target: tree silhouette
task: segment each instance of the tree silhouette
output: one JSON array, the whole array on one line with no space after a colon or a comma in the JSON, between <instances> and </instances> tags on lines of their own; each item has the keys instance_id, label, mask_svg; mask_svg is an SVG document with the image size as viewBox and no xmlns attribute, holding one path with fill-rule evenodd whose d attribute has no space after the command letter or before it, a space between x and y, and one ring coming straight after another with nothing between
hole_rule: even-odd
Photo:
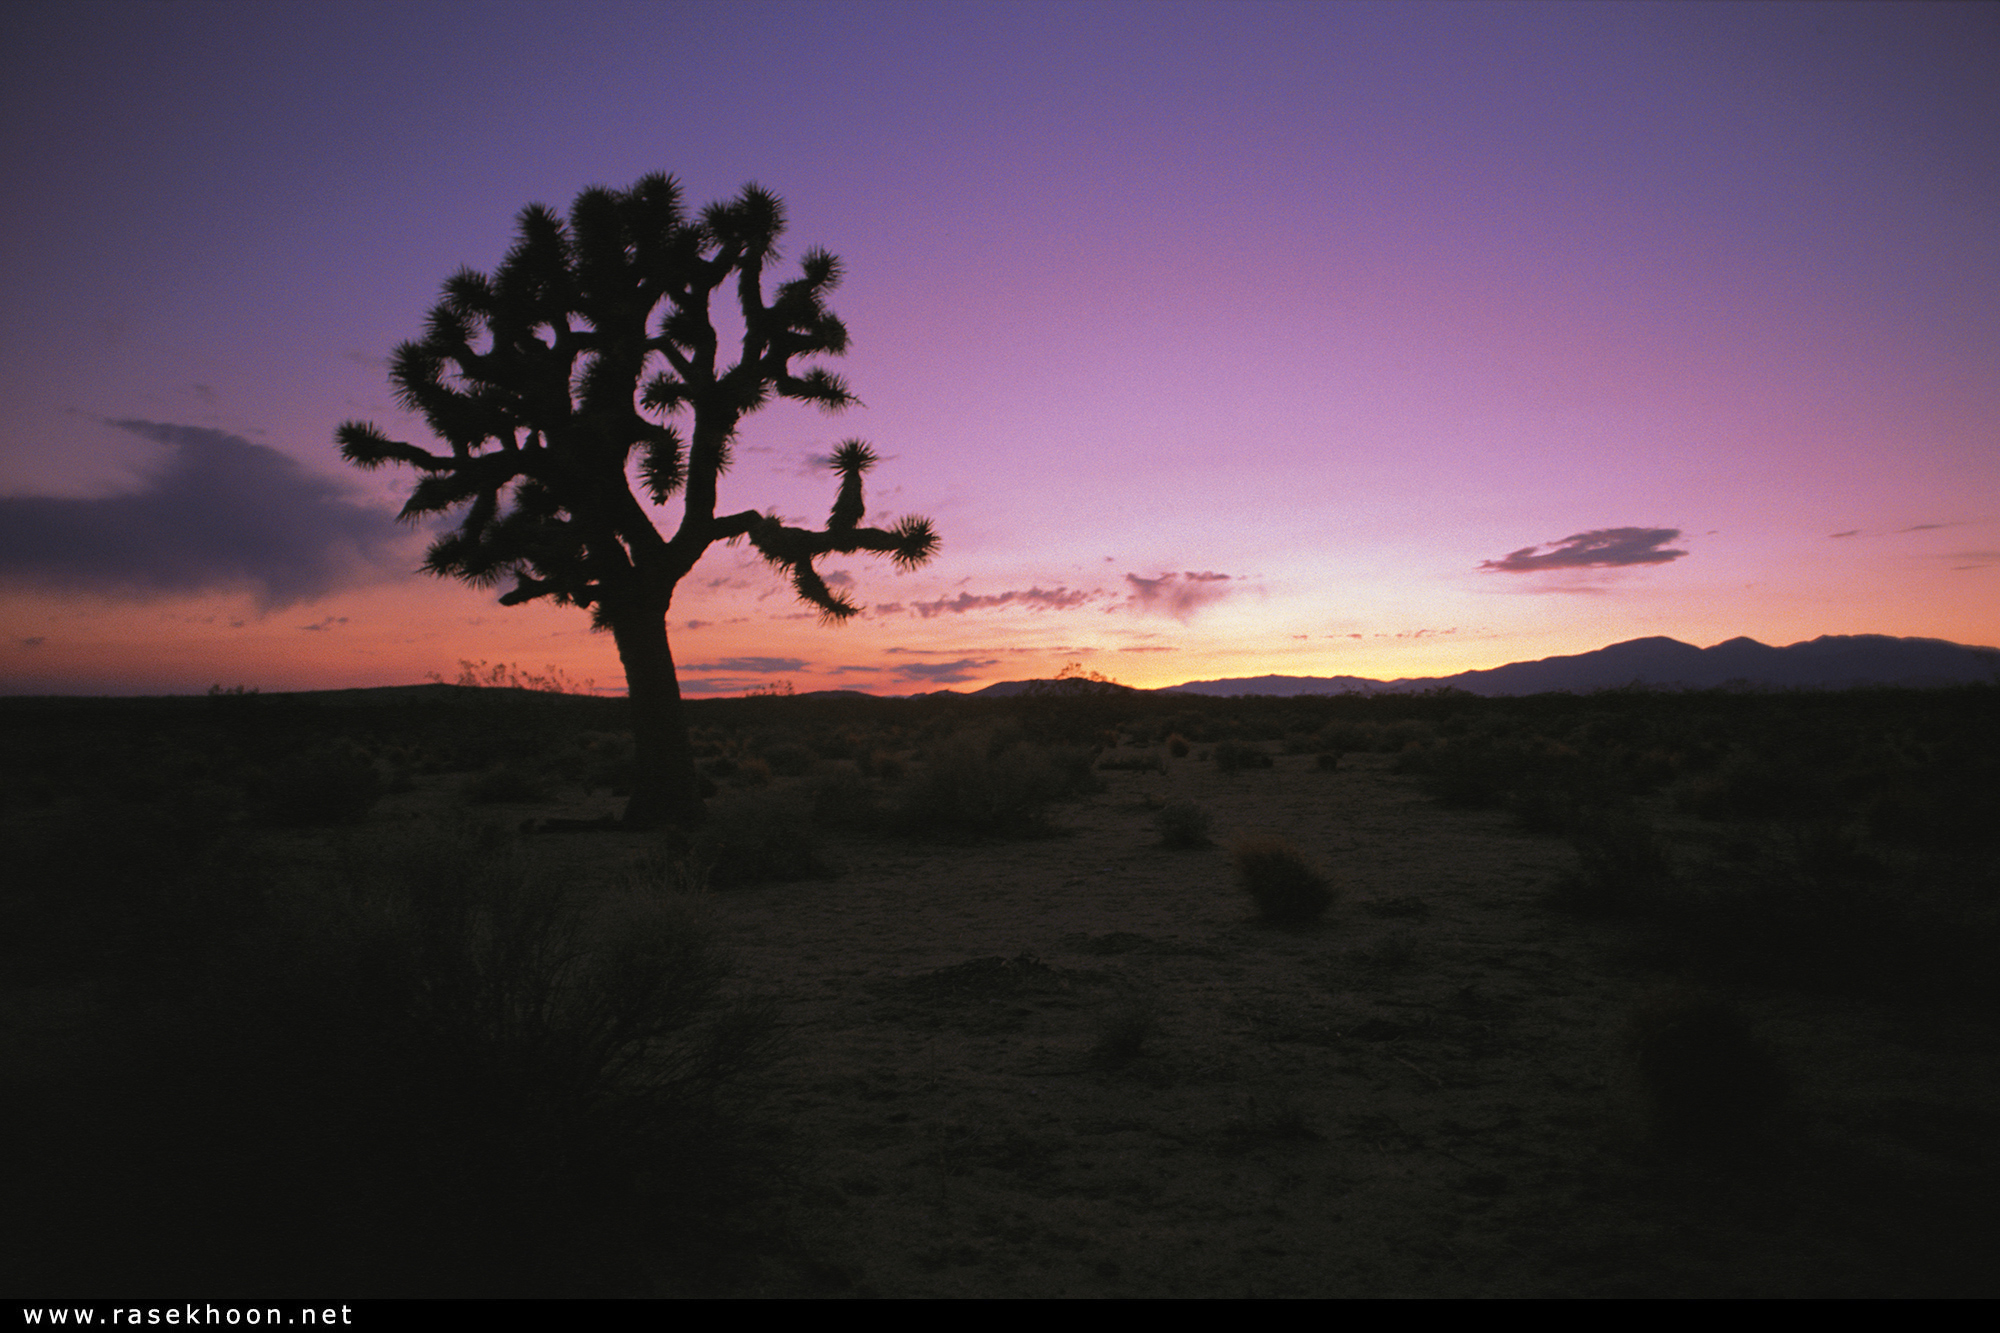
<instances>
[{"instance_id":1,"label":"tree silhouette","mask_svg":"<svg viewBox=\"0 0 2000 1333\"><path fill-rule=\"evenodd\" d=\"M699 818L702 807L665 620L676 587L712 543L746 538L829 623L850 618L859 608L826 584L812 562L830 553L875 552L911 569L932 557L939 542L929 519L908 516L889 529L864 527L863 478L877 458L859 439L843 442L830 459L840 485L824 531L788 526L774 512L717 513L717 491L740 420L777 395L836 411L857 401L839 376L795 362L845 352L849 334L825 303L842 276L838 259L815 247L766 302L763 281L785 223L782 202L754 184L691 217L673 177L652 174L622 192L593 187L577 195L566 222L545 205L529 205L518 217L518 239L491 277L465 267L446 281L423 337L397 347L389 376L402 406L419 413L451 451L446 455L388 438L370 422L343 422L336 437L345 459L367 470L397 462L422 473L400 515L406 521L467 506L461 522L429 548L424 569L486 587L513 580L498 600L510 606L543 597L590 609L596 627L612 633L624 665L633 712L637 774L624 820L635 827ZM724 349L709 311L712 296L733 278L743 326L739 347ZM670 537L657 528L640 493L658 507L680 497L680 521Z\"/></svg>"}]
</instances>

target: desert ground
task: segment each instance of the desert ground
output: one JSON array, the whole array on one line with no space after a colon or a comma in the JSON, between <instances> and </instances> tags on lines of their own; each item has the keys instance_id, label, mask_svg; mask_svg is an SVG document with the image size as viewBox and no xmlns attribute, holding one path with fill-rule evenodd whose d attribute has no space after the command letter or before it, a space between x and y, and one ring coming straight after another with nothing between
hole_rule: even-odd
<instances>
[{"instance_id":1,"label":"desert ground","mask_svg":"<svg viewBox=\"0 0 2000 1333\"><path fill-rule=\"evenodd\" d=\"M792 1297L1989 1296L1996 1293L1995 1146L2000 1047L1992 1006L1693 968L1624 915L1564 909L1579 844L1523 830L1517 810L1443 805L1400 754L1249 743L1271 765L1222 770L1206 747L1128 738L1094 749L1094 778L1014 836L927 838L822 804L808 864L736 881L711 873L730 849L613 830L531 832L616 813L613 791L570 782L468 803L463 772L411 773L353 821L244 831L262 884L307 885L408 838L447 842L481 826L488 851L538 883L667 900L719 959L712 1001L753 1014L757 1057L719 1080L710 1110L635 1151L726 1157L699 1203L665 1188L632 1200L615 1259L483 1265L448 1245L388 1261L353 1239L392 1206L374 1185L319 1230L298 1222L299 1193L339 1192L349 1156L306 1167L303 1142L348 1136L377 1110L297 1112L280 1094L249 1115L241 1089L281 1081L312 1020L288 1016L277 1038L231 1018L216 1037L205 1001L166 984L114 984L84 964L16 968L3 993L17 1230L7 1287L98 1296L161 1278L136 1221L96 1234L73 1197L127 1189L143 1222L148 1188L194 1178L214 1245L184 1235L166 1249L182 1269L248 1292L705 1295ZM1256 839L1288 846L1333 889L1325 914L1297 925L1262 918L1231 850ZM1694 818L1658 791L1637 801L1689 880L1741 853L1742 827ZM779 821L854 763L815 758L719 796ZM520 1175L534 1145L494 1169L499 1184L427 1176L427 1190L534 1192L585 1210L596 1195ZM237 1161L234 1134L161 1130L219 1114L257 1124L264 1167ZM258 1259L217 1254L258 1209L289 1239ZM1194 806L1207 816L1206 837L1168 845L1160 812ZM9 806L15 836L32 841L61 801ZM237 1071L189 1078L186 1093L147 1060ZM423 1156L432 1126L399 1129L388 1151ZM560 1228L536 1205L552 1236L605 1235L602 1216ZM874 791L921 779L921 748ZM158 1036L135 1035L133 1013L168 1014ZM105 1236L95 1258L47 1238ZM226 1165L162 1163L188 1145ZM229 994L226 1010L286 1007ZM552 1243L516 1233L525 1254Z\"/></svg>"}]
</instances>

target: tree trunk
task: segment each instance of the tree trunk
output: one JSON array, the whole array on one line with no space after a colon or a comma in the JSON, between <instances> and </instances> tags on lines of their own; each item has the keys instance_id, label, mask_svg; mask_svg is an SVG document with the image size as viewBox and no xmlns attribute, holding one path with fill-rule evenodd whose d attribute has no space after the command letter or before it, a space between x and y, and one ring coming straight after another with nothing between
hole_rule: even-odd
<instances>
[{"instance_id":1,"label":"tree trunk","mask_svg":"<svg viewBox=\"0 0 2000 1333\"><path fill-rule=\"evenodd\" d=\"M637 829L701 822L704 812L679 687L667 636L664 611L640 610L615 617L611 628L625 670L631 707L635 748L635 778L624 817L625 826Z\"/></svg>"}]
</instances>

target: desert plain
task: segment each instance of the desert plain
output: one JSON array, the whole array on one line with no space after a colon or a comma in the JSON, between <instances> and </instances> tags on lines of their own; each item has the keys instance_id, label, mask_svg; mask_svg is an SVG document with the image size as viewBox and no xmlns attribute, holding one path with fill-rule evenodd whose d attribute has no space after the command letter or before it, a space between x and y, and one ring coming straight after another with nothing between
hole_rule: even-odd
<instances>
[{"instance_id":1,"label":"desert plain","mask_svg":"<svg viewBox=\"0 0 2000 1333\"><path fill-rule=\"evenodd\" d=\"M503 691L420 738L329 705L306 727L272 701L186 701L181 714L18 728L4 825L27 870L11 891L0 1026L7 1094L7 1289L80 1298L184 1287L235 1295L705 1295L785 1297L1992 1296L2000 1038L1977 956L1849 967L1871 903L1922 875L1956 877L1948 906L1880 927L1883 951L1921 954L1948 909L1960 948L1991 940L1991 836L1912 817L1952 736L1991 734L1994 700L1976 690L1904 715L1878 699L1853 753L1899 744L1908 782L1820 820L1729 792L1771 786L1733 722L1718 747L1623 738L1597 768L1577 738L1650 704L1579 697L1518 726L1491 700L1356 705L1200 703L1179 715L1057 700L827 722L802 698L711 705L694 734L717 788L711 829L685 835L592 826L618 812L616 715ZM1030 793L1014 821L922 824L935 769L1048 752L1061 780ZM1323 914L1272 922L1247 890L1237 848L1283 845L1332 891ZM321 817L287 810L284 734L320 754ZM1511 755L1515 773L1483 793L1438 755ZM364 802L325 796L333 753L376 776ZM1811 958L1758 964L1762 938L1806 921ZM640 1007L698 975L623 1047L615 996ZM1795 899L1853 892L1843 936ZM665 952L618 953L618 922L645 919ZM422 875L460 876L453 911L423 909ZM208 811L207 834L172 843L191 801ZM1615 786L1618 823L1590 813Z\"/></svg>"}]
</instances>

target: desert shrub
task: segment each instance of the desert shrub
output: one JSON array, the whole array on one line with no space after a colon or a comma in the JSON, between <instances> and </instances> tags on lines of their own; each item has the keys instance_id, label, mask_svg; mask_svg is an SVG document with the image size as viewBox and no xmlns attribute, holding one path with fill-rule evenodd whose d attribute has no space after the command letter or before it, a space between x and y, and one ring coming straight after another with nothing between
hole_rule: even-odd
<instances>
[{"instance_id":1,"label":"desert shrub","mask_svg":"<svg viewBox=\"0 0 2000 1333\"><path fill-rule=\"evenodd\" d=\"M1883 863L1845 827L1825 824L1801 830L1776 830L1742 849L1742 864L1714 869L1699 886L1679 887L1648 905L1652 941L1673 963L1727 976L1783 981L1817 990L1915 1000L1991 1004L2000 998L1990 960L2000 945L2000 902L1991 865L1947 856L1918 858L1898 867Z\"/></svg>"},{"instance_id":2,"label":"desert shrub","mask_svg":"<svg viewBox=\"0 0 2000 1333\"><path fill-rule=\"evenodd\" d=\"M1174 758L1187 758L1191 748L1187 739L1177 733L1167 737L1165 743L1169 755Z\"/></svg>"},{"instance_id":3,"label":"desert shrub","mask_svg":"<svg viewBox=\"0 0 2000 1333\"><path fill-rule=\"evenodd\" d=\"M887 783L899 782L907 775L907 765L901 756L891 751L871 750L862 764L862 771L868 776Z\"/></svg>"},{"instance_id":4,"label":"desert shrub","mask_svg":"<svg viewBox=\"0 0 2000 1333\"><path fill-rule=\"evenodd\" d=\"M366 816L382 795L383 782L370 758L347 743L326 743L282 758L268 767L254 793L255 808L265 822L286 826L329 825L356 821Z\"/></svg>"},{"instance_id":5,"label":"desert shrub","mask_svg":"<svg viewBox=\"0 0 2000 1333\"><path fill-rule=\"evenodd\" d=\"M773 771L769 764L761 756L750 756L738 762L729 778L731 785L742 787L760 787L768 785L771 780Z\"/></svg>"},{"instance_id":6,"label":"desert shrub","mask_svg":"<svg viewBox=\"0 0 2000 1333\"><path fill-rule=\"evenodd\" d=\"M1273 767L1273 759L1256 744L1231 740L1226 740L1215 745L1212 752L1212 759L1220 772L1233 772L1251 769L1268 769Z\"/></svg>"},{"instance_id":7,"label":"desert shrub","mask_svg":"<svg viewBox=\"0 0 2000 1333\"><path fill-rule=\"evenodd\" d=\"M718 888L825 877L830 870L821 855L813 828L813 807L795 794L733 791L708 803L706 820L693 835L690 850L708 869L709 880Z\"/></svg>"},{"instance_id":8,"label":"desert shrub","mask_svg":"<svg viewBox=\"0 0 2000 1333\"><path fill-rule=\"evenodd\" d=\"M1092 1065L1102 1069L1113 1069L1125 1065L1140 1054L1144 1045L1158 1030L1157 1014L1153 1005L1140 998L1129 998L1118 1003L1103 1016L1090 1055Z\"/></svg>"},{"instance_id":9,"label":"desert shrub","mask_svg":"<svg viewBox=\"0 0 2000 1333\"><path fill-rule=\"evenodd\" d=\"M1459 808L1484 808L1499 803L1513 785L1526 777L1527 766L1522 755L1511 746L1493 743L1487 738L1464 736L1449 743L1406 753L1398 765L1398 771L1418 773L1423 791L1442 805Z\"/></svg>"},{"instance_id":10,"label":"desert shrub","mask_svg":"<svg viewBox=\"0 0 2000 1333\"><path fill-rule=\"evenodd\" d=\"M646 1290L663 1255L690 1290L729 1263L726 1214L748 1187L754 1153L727 1090L769 1042L769 1015L719 999L722 962L699 904L630 886L600 893L573 893L528 868L501 837L462 829L376 842L325 881L288 884L262 923L207 959L187 960L169 993L106 1020L120 1048L72 1090L12 1113L42 1144L40 1175L9 1180L13 1203L33 1207L39 1225L26 1261L53 1284L134 1289L178 1279L250 1295L333 1288L371 1295L583 1295ZM118 1216L105 1218L84 1196L115 1188Z\"/></svg>"},{"instance_id":11,"label":"desert shrub","mask_svg":"<svg viewBox=\"0 0 2000 1333\"><path fill-rule=\"evenodd\" d=\"M1058 801L1102 788L1093 771L1094 751L1083 747L1048 747L999 742L979 733L959 733L930 747L922 771L909 782L897 812L903 830L917 835L953 838L1032 836L1048 831L1046 807Z\"/></svg>"},{"instance_id":12,"label":"desert shrub","mask_svg":"<svg viewBox=\"0 0 2000 1333\"><path fill-rule=\"evenodd\" d=\"M1316 767L1319 771L1328 772L1337 771L1342 756L1340 752L1329 751L1320 753L1316 757Z\"/></svg>"},{"instance_id":13,"label":"desert shrub","mask_svg":"<svg viewBox=\"0 0 2000 1333\"><path fill-rule=\"evenodd\" d=\"M772 774L789 777L805 776L812 771L819 757L815 751L802 744L791 742L782 742L764 747L760 756Z\"/></svg>"},{"instance_id":14,"label":"desert shrub","mask_svg":"<svg viewBox=\"0 0 2000 1333\"><path fill-rule=\"evenodd\" d=\"M1166 804L1155 816L1155 823L1166 846L1177 848L1191 848L1205 846L1209 841L1211 820L1208 811L1192 801L1180 800Z\"/></svg>"},{"instance_id":15,"label":"desert shrub","mask_svg":"<svg viewBox=\"0 0 2000 1333\"><path fill-rule=\"evenodd\" d=\"M1778 819L1810 819L1823 816L1838 804L1826 770L1810 767L1796 754L1758 754L1740 750L1710 772L1685 783L1675 794L1676 804L1685 812L1706 820L1735 821Z\"/></svg>"},{"instance_id":16,"label":"desert shrub","mask_svg":"<svg viewBox=\"0 0 2000 1333\"><path fill-rule=\"evenodd\" d=\"M1287 843L1259 840L1240 843L1233 849L1234 859L1241 881L1254 900L1262 918L1269 923L1291 925L1306 924L1321 918L1335 898L1330 883Z\"/></svg>"},{"instance_id":17,"label":"desert shrub","mask_svg":"<svg viewBox=\"0 0 2000 1333\"><path fill-rule=\"evenodd\" d=\"M852 761L840 760L828 764L812 786L812 812L814 821L820 825L849 830L866 830L878 827L884 820L884 806L877 791Z\"/></svg>"},{"instance_id":18,"label":"desert shrub","mask_svg":"<svg viewBox=\"0 0 2000 1333\"><path fill-rule=\"evenodd\" d=\"M1787 1102L1788 1080L1774 1052L1754 1035L1747 1019L1735 1006L1711 996L1677 990L1647 999L1635 1007L1627 1033L1651 1145L1666 1155L1703 1158L1718 1163L1743 1163L1768 1149L1775 1118Z\"/></svg>"},{"instance_id":19,"label":"desert shrub","mask_svg":"<svg viewBox=\"0 0 2000 1333\"><path fill-rule=\"evenodd\" d=\"M1573 837L1579 860L1578 870L1560 880L1549 893L1552 906L1582 915L1627 916L1639 913L1660 902L1673 882L1673 864L1665 846L1649 821L1633 807L1601 809Z\"/></svg>"},{"instance_id":20,"label":"desert shrub","mask_svg":"<svg viewBox=\"0 0 2000 1333\"><path fill-rule=\"evenodd\" d=\"M547 789L539 777L515 765L504 765L469 778L462 788L466 801L478 805L535 802L547 799Z\"/></svg>"}]
</instances>

